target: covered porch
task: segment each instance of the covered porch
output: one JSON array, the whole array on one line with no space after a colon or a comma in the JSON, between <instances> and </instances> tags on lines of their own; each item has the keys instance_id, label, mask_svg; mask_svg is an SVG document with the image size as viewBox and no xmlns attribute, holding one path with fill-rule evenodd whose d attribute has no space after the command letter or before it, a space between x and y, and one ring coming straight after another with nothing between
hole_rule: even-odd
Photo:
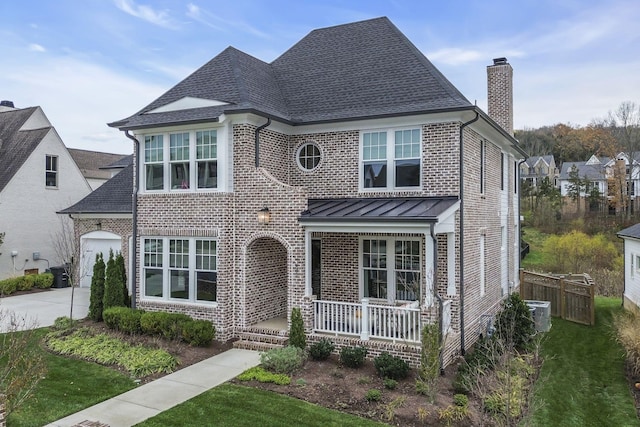
<instances>
[{"instance_id":1,"label":"covered porch","mask_svg":"<svg viewBox=\"0 0 640 427\"><path fill-rule=\"evenodd\" d=\"M312 199L299 220L305 231L305 299L308 303L306 326L312 333L350 338L366 341L373 340L394 343L420 344L422 325L440 320L444 332L448 330L451 320L451 302L442 296L455 291L455 221L460 202L454 197L425 198Z\"/></svg>"}]
</instances>

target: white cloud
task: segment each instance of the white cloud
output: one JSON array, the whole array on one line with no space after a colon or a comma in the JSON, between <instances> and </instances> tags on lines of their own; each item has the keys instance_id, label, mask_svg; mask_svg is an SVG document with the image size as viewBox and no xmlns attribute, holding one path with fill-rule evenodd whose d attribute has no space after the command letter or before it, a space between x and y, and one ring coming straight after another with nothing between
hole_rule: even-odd
<instances>
[{"instance_id":1,"label":"white cloud","mask_svg":"<svg viewBox=\"0 0 640 427\"><path fill-rule=\"evenodd\" d=\"M462 65L470 62L474 62L480 60L486 60L486 56L475 50L466 50L458 48L446 48L431 52L430 52L428 56L430 60L450 65Z\"/></svg>"},{"instance_id":2,"label":"white cloud","mask_svg":"<svg viewBox=\"0 0 640 427\"><path fill-rule=\"evenodd\" d=\"M226 17L221 17L204 9L201 8L193 3L188 3L186 15L190 18L213 29L220 31L225 31L229 28L233 28L252 35L262 38L269 38L268 34L261 31L246 22L233 20Z\"/></svg>"},{"instance_id":3,"label":"white cloud","mask_svg":"<svg viewBox=\"0 0 640 427\"><path fill-rule=\"evenodd\" d=\"M30 51L39 52L45 52L46 50L44 47L38 44L34 43L33 43L29 45L28 48Z\"/></svg>"},{"instance_id":4,"label":"white cloud","mask_svg":"<svg viewBox=\"0 0 640 427\"><path fill-rule=\"evenodd\" d=\"M147 5L137 5L134 0L114 0L116 6L121 10L128 14L164 28L176 29L177 25L172 21L167 11L166 10L158 11Z\"/></svg>"}]
</instances>

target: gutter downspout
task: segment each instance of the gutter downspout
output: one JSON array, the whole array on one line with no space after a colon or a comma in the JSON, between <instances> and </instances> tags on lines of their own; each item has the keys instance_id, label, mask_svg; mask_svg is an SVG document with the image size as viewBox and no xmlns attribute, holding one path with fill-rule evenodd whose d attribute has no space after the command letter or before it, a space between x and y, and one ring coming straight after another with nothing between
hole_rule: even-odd
<instances>
[{"instance_id":1,"label":"gutter downspout","mask_svg":"<svg viewBox=\"0 0 640 427\"><path fill-rule=\"evenodd\" d=\"M445 371L443 366L444 358L444 347L443 342L444 338L442 324L443 326L443 311L444 301L437 291L437 261L438 257L437 240L435 233L435 223L430 223L430 234L433 241L433 266L434 264L433 281L434 287L433 289L434 295L438 301L439 307L439 344L440 342L439 356L440 375L444 377Z\"/></svg>"},{"instance_id":2,"label":"gutter downspout","mask_svg":"<svg viewBox=\"0 0 640 427\"><path fill-rule=\"evenodd\" d=\"M133 218L132 223L132 271L130 274L132 277L131 308L136 310L137 278L137 247L138 249L137 240L137 205L138 185L140 173L139 160L140 149L138 140L125 129L125 135L134 142L135 162L138 162L134 166L136 174L133 185L132 204L132 214Z\"/></svg>"},{"instance_id":3,"label":"gutter downspout","mask_svg":"<svg viewBox=\"0 0 640 427\"><path fill-rule=\"evenodd\" d=\"M517 225L518 235L517 237L518 241L518 252L517 256L518 264L518 270L517 274L520 275L522 256L522 233L521 226L522 228L521 217L521 190L520 169L520 165L526 161L526 157L525 159L518 160L516 168L515 175L517 190L518 203L517 218L516 218L518 226ZM514 277L514 283L518 279Z\"/></svg>"},{"instance_id":4,"label":"gutter downspout","mask_svg":"<svg viewBox=\"0 0 640 427\"><path fill-rule=\"evenodd\" d=\"M260 142L259 141L259 132L270 125L271 121L270 117L267 117L267 122L264 124L258 127L255 131L255 165L257 169L260 166L259 163L260 158L259 155Z\"/></svg>"},{"instance_id":5,"label":"gutter downspout","mask_svg":"<svg viewBox=\"0 0 640 427\"><path fill-rule=\"evenodd\" d=\"M464 297L465 293L464 284L464 204L464 192L463 161L464 157L463 136L464 128L478 120L480 115L479 115L478 111L475 111L476 117L467 122L463 123L460 127L459 140L460 140L459 161L459 180L460 202L460 206L459 210L460 214L459 235L459 258L460 280L460 335L461 355L465 356L465 339L464 304Z\"/></svg>"}]
</instances>

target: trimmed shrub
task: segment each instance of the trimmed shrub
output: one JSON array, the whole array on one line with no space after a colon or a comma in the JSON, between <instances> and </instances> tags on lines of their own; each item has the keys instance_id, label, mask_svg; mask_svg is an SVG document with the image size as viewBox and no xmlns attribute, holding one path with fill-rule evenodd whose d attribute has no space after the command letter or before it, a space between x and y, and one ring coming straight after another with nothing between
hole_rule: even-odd
<instances>
[{"instance_id":1,"label":"trimmed shrub","mask_svg":"<svg viewBox=\"0 0 640 427\"><path fill-rule=\"evenodd\" d=\"M303 349L307 348L306 347L306 337L304 329L304 324L300 308L296 307L292 308L291 321L291 326L289 336L289 341L290 345Z\"/></svg>"},{"instance_id":2,"label":"trimmed shrub","mask_svg":"<svg viewBox=\"0 0 640 427\"><path fill-rule=\"evenodd\" d=\"M384 352L374 359L374 366L379 376L383 378L388 378L396 380L401 380L407 377L410 368L407 362L398 357L393 356L386 352Z\"/></svg>"},{"instance_id":3,"label":"trimmed shrub","mask_svg":"<svg viewBox=\"0 0 640 427\"><path fill-rule=\"evenodd\" d=\"M33 275L23 275L25 276L20 276L16 277L16 281L17 281L16 285L17 291L24 291L31 290L34 285L35 281L35 276Z\"/></svg>"},{"instance_id":4,"label":"trimmed shrub","mask_svg":"<svg viewBox=\"0 0 640 427\"><path fill-rule=\"evenodd\" d=\"M103 304L104 309L119 306L125 306L121 280L122 280L122 276L116 264L113 251L110 250L106 267L104 291Z\"/></svg>"},{"instance_id":5,"label":"trimmed shrub","mask_svg":"<svg viewBox=\"0 0 640 427\"><path fill-rule=\"evenodd\" d=\"M70 318L66 316L62 316L55 319L53 326L53 329L62 331L70 329L75 323L75 321Z\"/></svg>"},{"instance_id":6,"label":"trimmed shrub","mask_svg":"<svg viewBox=\"0 0 640 427\"><path fill-rule=\"evenodd\" d=\"M105 280L105 266L102 253L97 253L95 263L93 269L93 275L91 280L89 314L88 315L91 319L97 322L102 321L103 317L103 310L104 308L103 303Z\"/></svg>"},{"instance_id":7,"label":"trimmed shrub","mask_svg":"<svg viewBox=\"0 0 640 427\"><path fill-rule=\"evenodd\" d=\"M140 321L142 332L146 334L155 335L159 335L168 339L175 339L182 338L182 328L185 323L192 321L192 319L187 315L179 313L155 312L145 312L141 317Z\"/></svg>"},{"instance_id":8,"label":"trimmed shrub","mask_svg":"<svg viewBox=\"0 0 640 427\"><path fill-rule=\"evenodd\" d=\"M261 363L264 368L275 373L289 374L302 367L305 361L305 351L299 348L292 346L288 346L286 347L273 349L261 354Z\"/></svg>"},{"instance_id":9,"label":"trimmed shrub","mask_svg":"<svg viewBox=\"0 0 640 427\"><path fill-rule=\"evenodd\" d=\"M205 347L210 345L215 337L215 328L210 321L204 320L194 320L189 322L185 322L182 326L182 339L186 342L193 346Z\"/></svg>"},{"instance_id":10,"label":"trimmed shrub","mask_svg":"<svg viewBox=\"0 0 640 427\"><path fill-rule=\"evenodd\" d=\"M364 364L365 358L368 352L367 348L360 346L355 347L343 347L340 352L340 361L346 366L350 368L359 368Z\"/></svg>"},{"instance_id":11,"label":"trimmed shrub","mask_svg":"<svg viewBox=\"0 0 640 427\"><path fill-rule=\"evenodd\" d=\"M335 348L335 346L331 340L323 337L317 342L313 344L309 347L309 353L313 360L327 360Z\"/></svg>"},{"instance_id":12,"label":"trimmed shrub","mask_svg":"<svg viewBox=\"0 0 640 427\"><path fill-rule=\"evenodd\" d=\"M35 287L41 289L45 289L50 288L53 284L54 277L53 274L49 273L40 273L42 274L34 275L35 279L34 284Z\"/></svg>"},{"instance_id":13,"label":"trimmed shrub","mask_svg":"<svg viewBox=\"0 0 640 427\"><path fill-rule=\"evenodd\" d=\"M104 310L103 313L103 319L107 327L111 329L118 330L120 329L121 318L125 315L124 313L128 310L124 307L112 307Z\"/></svg>"},{"instance_id":14,"label":"trimmed shrub","mask_svg":"<svg viewBox=\"0 0 640 427\"><path fill-rule=\"evenodd\" d=\"M274 383L278 385L289 385L291 382L291 378L284 374L277 374L267 371L261 367L257 366L247 370L238 376L237 379L240 381L249 381L254 380L258 381L262 383Z\"/></svg>"},{"instance_id":15,"label":"trimmed shrub","mask_svg":"<svg viewBox=\"0 0 640 427\"><path fill-rule=\"evenodd\" d=\"M513 346L513 348L520 350L527 350L533 341L533 337L536 333L534 323L529 308L520 295L513 293L506 300L502 302L501 308L496 317L496 327L495 336L507 347Z\"/></svg>"},{"instance_id":16,"label":"trimmed shrub","mask_svg":"<svg viewBox=\"0 0 640 427\"><path fill-rule=\"evenodd\" d=\"M9 295L17 291L17 283L15 279L13 278L9 278L11 279L7 279L0 281L0 295L4 296L5 295Z\"/></svg>"},{"instance_id":17,"label":"trimmed shrub","mask_svg":"<svg viewBox=\"0 0 640 427\"><path fill-rule=\"evenodd\" d=\"M109 328L118 330L124 333L131 334L138 334L142 332L140 320L145 311L141 310L136 310L125 307L111 307L103 311L103 316L105 323Z\"/></svg>"}]
</instances>

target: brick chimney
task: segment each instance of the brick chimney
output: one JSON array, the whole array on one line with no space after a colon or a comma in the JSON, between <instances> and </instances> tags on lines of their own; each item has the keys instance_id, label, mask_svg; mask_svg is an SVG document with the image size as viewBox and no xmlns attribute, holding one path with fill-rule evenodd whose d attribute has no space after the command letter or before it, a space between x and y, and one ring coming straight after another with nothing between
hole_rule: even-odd
<instances>
[{"instance_id":1,"label":"brick chimney","mask_svg":"<svg viewBox=\"0 0 640 427\"><path fill-rule=\"evenodd\" d=\"M487 66L488 96L488 115L508 133L513 135L514 131L513 126L513 70L505 57L493 59L493 65Z\"/></svg>"}]
</instances>

